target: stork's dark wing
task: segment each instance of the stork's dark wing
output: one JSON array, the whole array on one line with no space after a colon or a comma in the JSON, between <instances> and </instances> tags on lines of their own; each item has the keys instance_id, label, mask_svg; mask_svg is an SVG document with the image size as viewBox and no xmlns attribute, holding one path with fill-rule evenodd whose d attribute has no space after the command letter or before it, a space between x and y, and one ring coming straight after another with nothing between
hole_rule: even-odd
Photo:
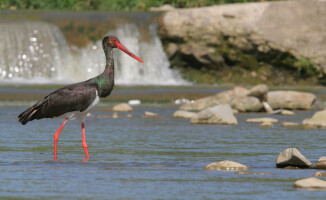
<instances>
[{"instance_id":1,"label":"stork's dark wing","mask_svg":"<svg viewBox=\"0 0 326 200\"><path fill-rule=\"evenodd\" d=\"M50 118L57 117L62 115L68 112L77 111L81 112L87 109L96 97L96 86L83 82L75 84L66 86L55 91L47 96L42 100L38 102L26 110L18 116L19 120L22 124L26 124L27 122L35 119Z\"/></svg>"}]
</instances>

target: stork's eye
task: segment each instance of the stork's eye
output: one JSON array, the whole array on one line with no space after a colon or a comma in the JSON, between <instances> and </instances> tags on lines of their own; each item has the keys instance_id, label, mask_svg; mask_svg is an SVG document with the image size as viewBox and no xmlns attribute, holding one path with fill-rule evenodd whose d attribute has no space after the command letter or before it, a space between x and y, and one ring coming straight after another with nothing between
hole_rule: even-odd
<instances>
[{"instance_id":1,"label":"stork's eye","mask_svg":"<svg viewBox=\"0 0 326 200\"><path fill-rule=\"evenodd\" d=\"M117 40L116 39L112 39L113 42L116 43L117 43Z\"/></svg>"}]
</instances>

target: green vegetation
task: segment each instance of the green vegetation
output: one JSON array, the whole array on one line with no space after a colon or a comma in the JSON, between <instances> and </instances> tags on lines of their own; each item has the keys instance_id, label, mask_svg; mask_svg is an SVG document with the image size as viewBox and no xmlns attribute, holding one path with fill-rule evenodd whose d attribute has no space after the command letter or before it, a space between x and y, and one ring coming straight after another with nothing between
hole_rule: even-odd
<instances>
[{"instance_id":1,"label":"green vegetation","mask_svg":"<svg viewBox=\"0 0 326 200\"><path fill-rule=\"evenodd\" d=\"M36 9L45 10L63 10L86 11L92 11L96 10L101 11L145 11L152 7L161 6L165 4L169 4L177 8L182 8L197 7L215 5L219 4L234 3L259 2L264 0L4 0L0 0L0 9L9 9L14 10L19 9L38 10ZM274 1L272 0L265 0L266 1Z\"/></svg>"}]
</instances>

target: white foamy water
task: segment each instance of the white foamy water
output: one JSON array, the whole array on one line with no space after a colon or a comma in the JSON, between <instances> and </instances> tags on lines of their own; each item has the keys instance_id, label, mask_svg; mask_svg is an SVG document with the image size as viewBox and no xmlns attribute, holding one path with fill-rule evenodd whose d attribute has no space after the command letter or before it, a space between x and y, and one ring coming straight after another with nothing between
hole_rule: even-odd
<instances>
[{"instance_id":1,"label":"white foamy water","mask_svg":"<svg viewBox=\"0 0 326 200\"><path fill-rule=\"evenodd\" d=\"M74 82L86 80L99 74L103 71L105 64L105 57L100 40L83 48L69 47L61 31L54 25L42 22L34 22L24 21L26 22L4 23L0 24L0 62L0 81L6 83L51 83ZM161 42L157 34L157 29L155 24L150 24L148 28L150 37L147 41L142 40L139 28L133 23L121 25L107 33L117 36L126 47L136 55L142 59L146 63L140 63L129 56L114 48L115 66L116 71L115 76L116 84L139 85L182 85L187 84L176 71L169 69L169 62L163 50Z\"/></svg>"}]
</instances>

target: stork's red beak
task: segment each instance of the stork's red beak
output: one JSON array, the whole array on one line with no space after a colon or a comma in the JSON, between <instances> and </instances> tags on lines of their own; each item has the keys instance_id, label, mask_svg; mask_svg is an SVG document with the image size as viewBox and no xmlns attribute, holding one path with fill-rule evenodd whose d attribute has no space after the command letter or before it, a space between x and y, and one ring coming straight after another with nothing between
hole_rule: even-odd
<instances>
[{"instance_id":1,"label":"stork's red beak","mask_svg":"<svg viewBox=\"0 0 326 200\"><path fill-rule=\"evenodd\" d=\"M135 59L142 63L143 63L145 62L132 53L124 46L120 43L117 42L116 44L117 48L124 52Z\"/></svg>"}]
</instances>

